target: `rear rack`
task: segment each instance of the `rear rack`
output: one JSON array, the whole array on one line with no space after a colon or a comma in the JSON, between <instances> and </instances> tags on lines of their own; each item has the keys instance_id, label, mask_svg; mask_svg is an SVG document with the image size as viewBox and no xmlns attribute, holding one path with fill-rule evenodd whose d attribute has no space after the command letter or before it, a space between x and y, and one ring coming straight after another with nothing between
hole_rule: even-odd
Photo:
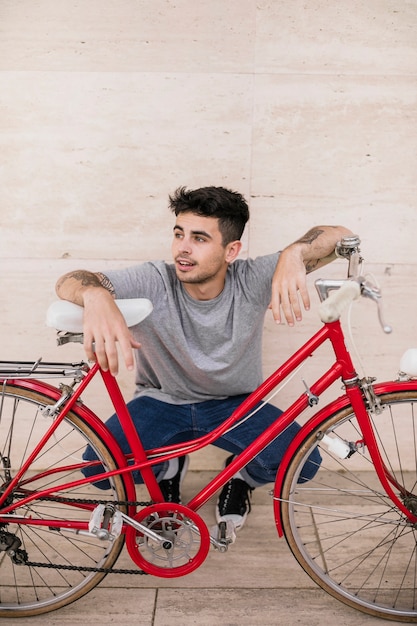
<instances>
[{"instance_id":1,"label":"rear rack","mask_svg":"<svg viewBox=\"0 0 417 626\"><path fill-rule=\"evenodd\" d=\"M77 363L53 362L43 362L41 357L36 361L0 361L0 379L4 379L29 378L34 379L72 377L81 378L88 372L90 368L88 364L82 361Z\"/></svg>"}]
</instances>

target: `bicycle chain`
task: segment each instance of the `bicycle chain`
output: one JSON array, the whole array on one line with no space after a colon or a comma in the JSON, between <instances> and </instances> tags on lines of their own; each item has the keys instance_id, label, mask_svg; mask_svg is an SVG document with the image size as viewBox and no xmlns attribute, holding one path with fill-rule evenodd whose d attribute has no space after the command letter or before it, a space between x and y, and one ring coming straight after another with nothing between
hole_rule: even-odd
<instances>
[{"instance_id":1,"label":"bicycle chain","mask_svg":"<svg viewBox=\"0 0 417 626\"><path fill-rule=\"evenodd\" d=\"M150 506L154 503L151 501L127 501L105 500L97 500L93 499L77 498L54 496L46 496L37 498L37 500L59 502L64 503L68 502L76 504L91 504L96 505L105 504L110 504L122 506L136 506L143 507ZM19 497L27 497L23 495Z\"/></svg>"},{"instance_id":2,"label":"bicycle chain","mask_svg":"<svg viewBox=\"0 0 417 626\"><path fill-rule=\"evenodd\" d=\"M109 574L123 574L148 575L147 572L140 570L104 568L58 564L36 562L32 562L24 559L18 563L30 567L69 570L74 571L95 572ZM39 498L39 500L46 501L63 502L61 503L70 502L76 504L92 504L96 505L103 504L110 504L122 506L139 506L143 507L152 505L154 502L134 501L93 500L93 499L76 498L53 496L45 496Z\"/></svg>"},{"instance_id":3,"label":"bicycle chain","mask_svg":"<svg viewBox=\"0 0 417 626\"><path fill-rule=\"evenodd\" d=\"M74 571L93 572L109 574L127 574L144 575L148 575L147 573L141 570L135 569L137 570L121 569L105 568L81 566L59 564L55 564L36 562L27 561L21 564L31 567L44 568L58 569Z\"/></svg>"}]
</instances>

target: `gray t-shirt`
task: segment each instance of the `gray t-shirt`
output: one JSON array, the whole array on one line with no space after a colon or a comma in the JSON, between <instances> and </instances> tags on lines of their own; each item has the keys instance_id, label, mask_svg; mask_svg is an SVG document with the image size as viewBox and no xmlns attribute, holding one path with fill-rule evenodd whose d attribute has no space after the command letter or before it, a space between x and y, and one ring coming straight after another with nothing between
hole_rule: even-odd
<instances>
[{"instance_id":1,"label":"gray t-shirt","mask_svg":"<svg viewBox=\"0 0 417 626\"><path fill-rule=\"evenodd\" d=\"M125 269L105 272L115 288L116 297L121 299L140 297L148 298L153 304L153 310L149 317L131 330L142 346L137 352L136 395L144 395L175 404L199 402L252 392L262 381L262 333L265 313L270 302L272 276L275 269L279 253L253 259L237 260L229 266L223 291L215 299L204 301L196 300L190 296L176 277L175 266L162 261L148 262Z\"/></svg>"}]
</instances>

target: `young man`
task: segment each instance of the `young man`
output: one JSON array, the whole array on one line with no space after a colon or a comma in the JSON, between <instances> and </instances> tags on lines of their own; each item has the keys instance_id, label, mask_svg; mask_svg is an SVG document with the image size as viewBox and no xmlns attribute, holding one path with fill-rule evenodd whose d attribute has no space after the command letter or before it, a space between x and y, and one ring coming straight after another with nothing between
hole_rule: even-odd
<instances>
[{"instance_id":1,"label":"young man","mask_svg":"<svg viewBox=\"0 0 417 626\"><path fill-rule=\"evenodd\" d=\"M237 259L241 249L241 237L249 217L248 205L240 194L220 187L206 187L194 190L178 189L170 199L170 207L176 217L173 233L172 252L174 263L149 262L104 274L78 270L65 275L57 283L57 296L84 306L84 344L87 356L115 375L118 371L117 342L128 369L133 369L136 355L136 394L128 406L146 449L155 448L203 435L217 426L262 382L262 332L265 313L269 307L277 324L284 317L290 326L302 318L300 300L305 309L310 308L305 274L333 260L336 242L352 232L340 226L317 226L281 252L247 260ZM299 427L295 423L227 483L220 494L216 509L217 521L232 520L237 530L242 526L250 509L250 492L258 486L273 481L282 456ZM224 435L216 444L230 453L226 463L239 453L280 414L279 409L267 403L255 416ZM165 500L180 502L180 486L188 465L188 457L183 457L156 467L155 471ZM152 301L154 308L150 316L130 331L114 302L114 298L146 297ZM128 446L115 415L106 422L126 453ZM320 460L317 456L311 464L311 478ZM86 449L85 458L94 458L93 450Z\"/></svg>"}]
</instances>

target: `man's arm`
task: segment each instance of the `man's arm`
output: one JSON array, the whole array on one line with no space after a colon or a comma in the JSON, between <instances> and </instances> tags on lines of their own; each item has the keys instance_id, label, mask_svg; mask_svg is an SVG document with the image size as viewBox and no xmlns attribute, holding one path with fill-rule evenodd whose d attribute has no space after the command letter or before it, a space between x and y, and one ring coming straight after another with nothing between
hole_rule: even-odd
<instances>
[{"instance_id":1,"label":"man's arm","mask_svg":"<svg viewBox=\"0 0 417 626\"><path fill-rule=\"evenodd\" d=\"M136 342L127 327L124 319L114 301L115 292L112 283L104 274L80 270L65 274L59 279L56 286L56 293L62 299L73 302L84 307L84 347L87 357L91 360L97 360L104 370L109 370L115 376L118 372L118 360L117 343L119 344L126 366L130 371L134 366L134 359L132 348L139 348L140 344Z\"/></svg>"},{"instance_id":2,"label":"man's arm","mask_svg":"<svg viewBox=\"0 0 417 626\"><path fill-rule=\"evenodd\" d=\"M84 307L84 302L83 295L86 289L90 287L97 288L105 288L114 298L115 292L111 282L103 273L95 273L84 270L77 270L64 275L57 281L56 288L57 295L62 299L70 301Z\"/></svg>"},{"instance_id":3,"label":"man's arm","mask_svg":"<svg viewBox=\"0 0 417 626\"><path fill-rule=\"evenodd\" d=\"M280 323L282 319L281 310L289 326L294 326L294 318L299 322L302 318L300 298L306 311L310 308L310 301L306 283L306 274L323 266L335 259L335 245L345 236L349 236L353 234L349 229L341 226L318 226L311 229L302 237L290 245L281 252L273 278L272 283L271 309L276 322Z\"/></svg>"}]
</instances>

